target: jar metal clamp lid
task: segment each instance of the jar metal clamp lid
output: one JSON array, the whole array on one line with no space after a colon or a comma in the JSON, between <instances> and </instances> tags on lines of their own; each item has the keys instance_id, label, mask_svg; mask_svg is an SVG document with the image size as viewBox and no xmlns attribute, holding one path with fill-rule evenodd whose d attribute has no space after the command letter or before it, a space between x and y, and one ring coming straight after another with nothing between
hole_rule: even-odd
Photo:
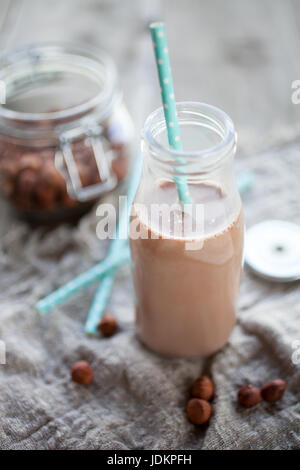
<instances>
[{"instance_id":1,"label":"jar metal clamp lid","mask_svg":"<svg viewBox=\"0 0 300 470\"><path fill-rule=\"evenodd\" d=\"M104 150L104 146L100 137L102 133L101 126L94 125L93 127L89 127L84 131L83 135L87 136L86 139L93 150L93 154L96 161L98 171L101 181L95 184L83 187L73 153L71 145L72 139L80 137L78 132L68 131L60 135L60 145L55 155L55 163L57 168L64 176L69 194L80 201L86 201L94 198L114 188L117 184L117 178L111 170L112 151Z\"/></svg>"}]
</instances>

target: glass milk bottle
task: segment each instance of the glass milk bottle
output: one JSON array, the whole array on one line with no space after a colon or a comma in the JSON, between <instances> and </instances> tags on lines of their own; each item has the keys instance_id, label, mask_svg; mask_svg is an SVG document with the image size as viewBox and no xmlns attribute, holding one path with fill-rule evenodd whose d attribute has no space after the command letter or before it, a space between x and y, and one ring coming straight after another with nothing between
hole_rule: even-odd
<instances>
[{"instance_id":1,"label":"glass milk bottle","mask_svg":"<svg viewBox=\"0 0 300 470\"><path fill-rule=\"evenodd\" d=\"M184 152L176 151L169 147L164 116L162 108L153 112L146 121L143 132L142 149L144 158L143 171L132 209L130 227L130 241L133 266L133 275L136 297L136 317L137 333L142 342L152 350L163 355L178 357L190 357L207 356L219 350L227 341L236 321L237 300L242 270L244 227L241 201L234 176L233 161L236 148L236 136L231 119L221 110L209 105L193 102L177 103L177 111ZM191 203L184 207L179 202L177 188L175 182L187 182Z\"/></svg>"}]
</instances>

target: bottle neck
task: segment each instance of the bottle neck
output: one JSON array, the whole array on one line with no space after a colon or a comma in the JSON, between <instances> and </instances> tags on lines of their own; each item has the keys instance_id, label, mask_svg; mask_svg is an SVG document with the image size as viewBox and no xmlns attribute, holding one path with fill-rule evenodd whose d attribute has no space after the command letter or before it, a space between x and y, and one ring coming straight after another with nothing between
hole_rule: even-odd
<instances>
[{"instance_id":1,"label":"bottle neck","mask_svg":"<svg viewBox=\"0 0 300 470\"><path fill-rule=\"evenodd\" d=\"M176 104L181 135L183 151L176 151L168 146L167 132L162 107L153 112L146 121L143 132L142 148L145 158L145 164L150 172L154 173L157 177L172 180L176 178L184 178L189 182L205 181L223 173L230 173L232 162L236 149L236 136L231 119L222 111L212 106L200 103L190 102L184 102Z\"/></svg>"}]
</instances>

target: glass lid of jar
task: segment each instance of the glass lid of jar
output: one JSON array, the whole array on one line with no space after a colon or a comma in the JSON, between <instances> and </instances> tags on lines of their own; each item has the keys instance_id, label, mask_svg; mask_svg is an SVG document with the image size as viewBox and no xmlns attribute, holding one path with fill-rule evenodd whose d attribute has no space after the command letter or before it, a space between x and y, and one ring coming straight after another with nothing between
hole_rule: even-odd
<instances>
[{"instance_id":1,"label":"glass lid of jar","mask_svg":"<svg viewBox=\"0 0 300 470\"><path fill-rule=\"evenodd\" d=\"M116 94L117 84L117 76L114 64L106 54L83 46L67 44L47 44L26 47L1 57L0 70L0 80L5 83L6 101L0 108L0 126L26 127L39 121L43 122L43 129L70 122L80 118L91 112L97 114L98 119L108 113Z\"/></svg>"}]
</instances>

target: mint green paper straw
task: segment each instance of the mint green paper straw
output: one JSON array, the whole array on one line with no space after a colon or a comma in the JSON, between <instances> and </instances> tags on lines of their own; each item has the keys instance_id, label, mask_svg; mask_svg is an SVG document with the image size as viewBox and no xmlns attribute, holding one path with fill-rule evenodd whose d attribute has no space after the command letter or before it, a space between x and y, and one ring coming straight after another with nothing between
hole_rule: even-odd
<instances>
[{"instance_id":1,"label":"mint green paper straw","mask_svg":"<svg viewBox=\"0 0 300 470\"><path fill-rule=\"evenodd\" d=\"M85 324L85 332L90 335L96 333L99 323L105 311L112 292L113 287L115 279L115 275L116 271L115 270L102 278L91 306L90 311Z\"/></svg>"},{"instance_id":2,"label":"mint green paper straw","mask_svg":"<svg viewBox=\"0 0 300 470\"><path fill-rule=\"evenodd\" d=\"M100 278L108 272L112 271L122 264L130 260L129 247L127 250L123 249L118 253L112 254L89 270L83 273L74 279L58 289L43 299L37 302L36 307L40 313L47 313L60 304L67 300L72 295L76 293L96 280Z\"/></svg>"},{"instance_id":3,"label":"mint green paper straw","mask_svg":"<svg viewBox=\"0 0 300 470\"><path fill-rule=\"evenodd\" d=\"M128 225L131 207L139 184L141 173L143 160L141 155L134 161L130 176L128 186L126 203L121 212L118 225L116 231L116 238L110 242L109 256L113 256L117 253L121 253L125 248L125 243L129 241L124 239L125 234L128 235ZM105 311L114 283L115 272L111 271L106 276L102 278L89 312L87 318L85 326L85 332L88 334L92 334L96 333L100 321Z\"/></svg>"},{"instance_id":4,"label":"mint green paper straw","mask_svg":"<svg viewBox=\"0 0 300 470\"><path fill-rule=\"evenodd\" d=\"M253 185L255 177L255 174L251 171L246 171L239 173L237 176L237 183L238 189L240 193L243 193L250 189Z\"/></svg>"},{"instance_id":5,"label":"mint green paper straw","mask_svg":"<svg viewBox=\"0 0 300 470\"><path fill-rule=\"evenodd\" d=\"M117 239L112 240L108 256L102 261L92 268L88 270L55 291L46 297L37 302L36 307L40 313L47 313L76 293L93 282L105 276L112 276L115 269L126 262L130 261L130 256L127 237L128 233L128 223L129 211L137 189L140 178L143 159L139 156L134 163L130 178L127 199L127 203L123 209L119 221L116 234ZM107 300L109 296L102 285L101 290ZM97 292L97 298L100 299L100 292ZM104 285L108 288L109 284L107 281ZM96 313L94 309L93 317L96 318ZM97 313L101 316L101 310Z\"/></svg>"},{"instance_id":6,"label":"mint green paper straw","mask_svg":"<svg viewBox=\"0 0 300 470\"><path fill-rule=\"evenodd\" d=\"M182 146L176 108L176 103L171 70L164 23L159 22L150 24L150 30L153 42L155 56L161 92L163 107L167 130L169 145L178 151L182 151ZM174 179L177 187L179 199L182 203L190 203L189 189L184 176L176 176ZM183 158L177 157L176 161L181 164L186 163ZM183 171L181 167L179 167L178 171Z\"/></svg>"}]
</instances>

